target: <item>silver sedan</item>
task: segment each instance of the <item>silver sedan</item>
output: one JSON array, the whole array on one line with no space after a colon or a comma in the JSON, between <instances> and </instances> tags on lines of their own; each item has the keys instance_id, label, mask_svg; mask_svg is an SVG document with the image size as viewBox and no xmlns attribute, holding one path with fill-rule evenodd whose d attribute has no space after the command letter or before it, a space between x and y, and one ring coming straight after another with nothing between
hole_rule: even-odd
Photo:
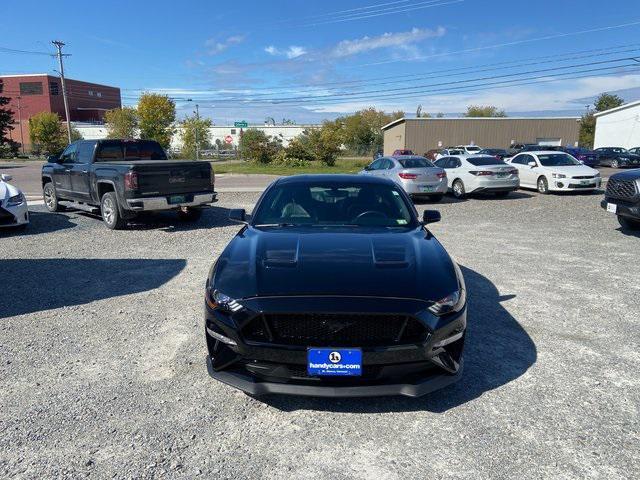
<instances>
[{"instance_id":1,"label":"silver sedan","mask_svg":"<svg viewBox=\"0 0 640 480\"><path fill-rule=\"evenodd\" d=\"M413 198L427 198L433 201L440 201L448 190L447 175L444 169L434 166L428 159L418 156L389 156L379 158L374 161L358 174L388 178L396 182Z\"/></svg>"}]
</instances>

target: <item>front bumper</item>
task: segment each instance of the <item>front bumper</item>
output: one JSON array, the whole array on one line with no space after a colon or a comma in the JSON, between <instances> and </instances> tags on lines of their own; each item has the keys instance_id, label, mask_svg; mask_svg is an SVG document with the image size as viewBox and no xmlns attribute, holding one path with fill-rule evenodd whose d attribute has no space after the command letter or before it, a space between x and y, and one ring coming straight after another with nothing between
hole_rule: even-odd
<instances>
[{"instance_id":1,"label":"front bumper","mask_svg":"<svg viewBox=\"0 0 640 480\"><path fill-rule=\"evenodd\" d=\"M246 309L231 316L205 306L205 334L208 348L207 363L209 374L215 379L253 395L276 393L309 396L342 397L357 397L399 395L417 397L457 382L462 376L462 356L466 326L466 306L459 312L438 318L424 309L424 302L380 299L362 299L358 300L339 298L306 298L298 299L311 312L333 312L337 315L375 315L375 312L400 311L419 321L424 328L425 336L402 344L362 346L362 377L322 377L310 376L307 371L307 347L324 346L317 344L289 345L256 341L247 336L247 328L260 317L262 311L283 311L285 304L277 301L256 299L251 307L268 307ZM331 344L331 348L343 348L358 345L342 344ZM232 343L224 343L219 338L228 339Z\"/></svg>"},{"instance_id":2,"label":"front bumper","mask_svg":"<svg viewBox=\"0 0 640 480\"><path fill-rule=\"evenodd\" d=\"M573 179L569 178L552 178L549 182L549 190L552 191L592 191L600 188L602 181L601 177L597 177L592 180Z\"/></svg>"},{"instance_id":3,"label":"front bumper","mask_svg":"<svg viewBox=\"0 0 640 480\"><path fill-rule=\"evenodd\" d=\"M10 207L4 206L4 202L0 202L0 228L6 227L8 228L29 224L29 215L27 203L26 201L18 205Z\"/></svg>"},{"instance_id":4,"label":"front bumper","mask_svg":"<svg viewBox=\"0 0 640 480\"><path fill-rule=\"evenodd\" d=\"M636 220L640 220L640 203L634 203L616 199L606 198L601 201L601 207L607 211L608 204L612 204L616 205L616 210L615 214L619 216L626 217Z\"/></svg>"},{"instance_id":5,"label":"front bumper","mask_svg":"<svg viewBox=\"0 0 640 480\"><path fill-rule=\"evenodd\" d=\"M135 211L153 211L177 209L183 207L198 207L208 205L217 201L217 192L208 192L206 193L200 193L180 194L185 196L185 202L173 204L169 202L170 196L164 196L128 199L127 200L127 209Z\"/></svg>"}]
</instances>

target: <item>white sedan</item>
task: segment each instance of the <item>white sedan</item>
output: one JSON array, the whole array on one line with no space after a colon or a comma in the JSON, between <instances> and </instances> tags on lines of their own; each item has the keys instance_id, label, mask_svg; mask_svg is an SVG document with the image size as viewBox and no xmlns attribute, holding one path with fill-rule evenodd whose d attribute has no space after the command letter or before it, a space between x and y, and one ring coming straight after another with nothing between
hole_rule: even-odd
<instances>
[{"instance_id":1,"label":"white sedan","mask_svg":"<svg viewBox=\"0 0 640 480\"><path fill-rule=\"evenodd\" d=\"M0 228L5 227L25 227L29 222L29 216L26 198L22 192L14 186L8 183L13 178L9 175L3 174L0 177Z\"/></svg>"},{"instance_id":2,"label":"white sedan","mask_svg":"<svg viewBox=\"0 0 640 480\"><path fill-rule=\"evenodd\" d=\"M521 153L513 157L508 163L519 170L520 178L520 185L524 188L537 189L539 193L544 194L555 191L575 191L579 190L590 191L600 188L601 184L601 177L598 171L583 164L569 154L556 151L538 151Z\"/></svg>"},{"instance_id":3,"label":"white sedan","mask_svg":"<svg viewBox=\"0 0 640 480\"><path fill-rule=\"evenodd\" d=\"M471 193L492 193L499 197L507 196L511 192L518 189L520 184L518 174L518 170L493 156L487 155L453 155L436 160L435 165L444 169L447 175L448 187L456 198L460 199Z\"/></svg>"}]
</instances>

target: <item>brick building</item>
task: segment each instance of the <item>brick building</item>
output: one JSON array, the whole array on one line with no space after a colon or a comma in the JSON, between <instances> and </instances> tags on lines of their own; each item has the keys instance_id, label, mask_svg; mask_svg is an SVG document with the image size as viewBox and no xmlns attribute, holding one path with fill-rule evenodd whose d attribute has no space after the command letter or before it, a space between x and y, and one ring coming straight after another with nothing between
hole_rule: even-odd
<instances>
[{"instance_id":1,"label":"brick building","mask_svg":"<svg viewBox=\"0 0 640 480\"><path fill-rule=\"evenodd\" d=\"M60 78L46 74L29 74L27 75L0 75L2 82L2 89L0 95L10 98L9 108L14 111L14 116L16 123L11 135L14 140L25 144L27 152L30 146L28 126L28 119L35 114L42 112L52 112L58 114L62 121L66 119ZM122 106L119 88L65 78L66 87L68 96L70 120L74 122L102 122L105 111Z\"/></svg>"}]
</instances>

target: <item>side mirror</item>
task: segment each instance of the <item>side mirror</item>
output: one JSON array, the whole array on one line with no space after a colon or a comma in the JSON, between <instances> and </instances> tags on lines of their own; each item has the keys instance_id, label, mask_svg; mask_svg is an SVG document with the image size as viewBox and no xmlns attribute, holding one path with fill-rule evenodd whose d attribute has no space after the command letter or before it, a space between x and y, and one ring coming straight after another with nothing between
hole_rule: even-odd
<instances>
[{"instance_id":1,"label":"side mirror","mask_svg":"<svg viewBox=\"0 0 640 480\"><path fill-rule=\"evenodd\" d=\"M537 166L536 163L537 162L531 161L529 162L528 163L528 167L529 165L532 169L533 168Z\"/></svg>"},{"instance_id":2,"label":"side mirror","mask_svg":"<svg viewBox=\"0 0 640 480\"><path fill-rule=\"evenodd\" d=\"M423 224L429 224L439 222L441 219L441 215L439 211L435 210L425 210L423 214Z\"/></svg>"},{"instance_id":3,"label":"side mirror","mask_svg":"<svg viewBox=\"0 0 640 480\"><path fill-rule=\"evenodd\" d=\"M2 174L1 176L0 174L0 179L5 182L7 182L11 181L13 177L10 175L6 174Z\"/></svg>"},{"instance_id":4,"label":"side mirror","mask_svg":"<svg viewBox=\"0 0 640 480\"><path fill-rule=\"evenodd\" d=\"M229 219L232 221L240 223L247 223L246 218L246 213L245 209L232 209L229 213Z\"/></svg>"},{"instance_id":5,"label":"side mirror","mask_svg":"<svg viewBox=\"0 0 640 480\"><path fill-rule=\"evenodd\" d=\"M47 158L47 162L50 163L57 163L60 161L60 157L57 155L49 155Z\"/></svg>"}]
</instances>

